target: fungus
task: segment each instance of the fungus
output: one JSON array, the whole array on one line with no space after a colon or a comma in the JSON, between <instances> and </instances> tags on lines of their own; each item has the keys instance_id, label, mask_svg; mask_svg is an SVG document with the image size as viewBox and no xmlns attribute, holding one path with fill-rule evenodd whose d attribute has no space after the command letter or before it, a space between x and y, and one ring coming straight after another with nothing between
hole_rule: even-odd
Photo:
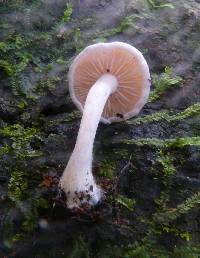
<instances>
[{"instance_id":1,"label":"fungus","mask_svg":"<svg viewBox=\"0 0 200 258\"><path fill-rule=\"evenodd\" d=\"M102 192L100 188L96 183L92 173L92 153L94 140L99 122L108 123L122 121L138 114L141 109L147 101L150 89L150 75L148 66L141 52L132 46L128 44L120 42L113 42L111 43L99 43L87 47L76 57L71 66L68 74L70 95L73 101L76 105L83 113L75 147L64 172L60 180L60 187L65 191L67 198L67 205L69 208L78 207L85 203L90 205L94 205L99 202L102 196Z\"/></svg>"}]
</instances>

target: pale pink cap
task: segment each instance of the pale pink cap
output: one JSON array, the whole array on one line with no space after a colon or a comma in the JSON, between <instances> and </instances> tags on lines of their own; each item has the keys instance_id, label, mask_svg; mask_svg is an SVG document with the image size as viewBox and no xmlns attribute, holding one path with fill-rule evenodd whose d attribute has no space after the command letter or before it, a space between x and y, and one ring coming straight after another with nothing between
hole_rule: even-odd
<instances>
[{"instance_id":1,"label":"pale pink cap","mask_svg":"<svg viewBox=\"0 0 200 258\"><path fill-rule=\"evenodd\" d=\"M93 85L103 74L108 73L112 74L117 78L118 84L117 90L109 96L104 108L101 119L102 122L107 123L115 122L127 119L137 115L147 101L150 90L150 75L148 66L141 52L134 47L128 44L120 42L114 42L110 43L99 43L86 47L74 60L69 71L69 88L71 97L73 101L80 110L83 111L84 106L87 95L90 89Z\"/></svg>"}]
</instances>

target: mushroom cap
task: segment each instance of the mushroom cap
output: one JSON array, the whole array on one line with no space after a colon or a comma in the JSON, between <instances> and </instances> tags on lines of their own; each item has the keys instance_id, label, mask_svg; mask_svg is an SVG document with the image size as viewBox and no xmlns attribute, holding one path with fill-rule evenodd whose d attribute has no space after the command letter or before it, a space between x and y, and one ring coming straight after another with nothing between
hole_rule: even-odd
<instances>
[{"instance_id":1,"label":"mushroom cap","mask_svg":"<svg viewBox=\"0 0 200 258\"><path fill-rule=\"evenodd\" d=\"M109 96L104 108L101 119L102 122L107 123L115 122L125 120L137 115L147 101L150 90L150 75L148 66L145 59L139 50L129 44L120 42L112 42L110 43L99 43L86 47L74 60L70 67L68 77L70 94L73 101L80 111L83 111L84 106L88 92L95 82L104 74L109 73L113 75L117 78L118 84L117 90Z\"/></svg>"}]
</instances>

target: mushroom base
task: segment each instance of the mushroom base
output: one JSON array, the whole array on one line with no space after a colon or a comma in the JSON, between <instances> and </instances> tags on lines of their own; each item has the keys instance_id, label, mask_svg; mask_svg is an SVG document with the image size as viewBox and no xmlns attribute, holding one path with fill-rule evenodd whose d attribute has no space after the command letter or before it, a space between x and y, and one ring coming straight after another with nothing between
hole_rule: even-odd
<instances>
[{"instance_id":1,"label":"mushroom base","mask_svg":"<svg viewBox=\"0 0 200 258\"><path fill-rule=\"evenodd\" d=\"M85 204L87 204L93 206L97 204L101 199L103 194L102 195L102 190L97 186L95 182L94 183L84 187L85 188L72 188L65 184L65 180L64 182L61 178L60 185L61 189L65 192L66 196L66 203L68 208L70 209L78 207L80 207Z\"/></svg>"}]
</instances>

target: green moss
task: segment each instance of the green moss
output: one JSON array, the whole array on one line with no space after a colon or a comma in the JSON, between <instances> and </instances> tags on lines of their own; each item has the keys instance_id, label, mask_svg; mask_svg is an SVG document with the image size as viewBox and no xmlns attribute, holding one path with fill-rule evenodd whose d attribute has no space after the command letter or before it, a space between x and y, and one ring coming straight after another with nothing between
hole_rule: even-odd
<instances>
[{"instance_id":1,"label":"green moss","mask_svg":"<svg viewBox=\"0 0 200 258\"><path fill-rule=\"evenodd\" d=\"M135 15L129 15L131 16L124 17L117 27L114 29L116 33L121 33L125 30L131 25L133 24L133 23L137 18L137 16Z\"/></svg>"},{"instance_id":2,"label":"green moss","mask_svg":"<svg viewBox=\"0 0 200 258\"><path fill-rule=\"evenodd\" d=\"M200 246L196 246L191 243L190 243L183 245L179 247L175 246L174 251L174 257L179 258L199 258L200 252Z\"/></svg>"},{"instance_id":3,"label":"green moss","mask_svg":"<svg viewBox=\"0 0 200 258\"><path fill-rule=\"evenodd\" d=\"M168 67L166 67L164 73L160 74L162 75L158 75L154 74L152 77L152 82L155 88L150 94L149 101L150 102L152 102L160 98L169 88L179 85L183 81L181 77L179 76L173 76L173 72L172 68Z\"/></svg>"},{"instance_id":4,"label":"green moss","mask_svg":"<svg viewBox=\"0 0 200 258\"><path fill-rule=\"evenodd\" d=\"M160 111L143 117L139 117L128 121L126 121L126 123L134 125L146 124L147 123L157 122L162 120L166 120L168 122L173 122L182 120L196 115L200 114L200 103L194 103L194 104L190 106L181 112L174 114L172 114L172 112L165 110L160 112Z\"/></svg>"},{"instance_id":5,"label":"green moss","mask_svg":"<svg viewBox=\"0 0 200 258\"><path fill-rule=\"evenodd\" d=\"M136 242L137 243L131 246L131 244L126 250L123 257L126 258L171 258L171 253L158 245L159 246L154 246L153 244L149 243L140 243L140 244Z\"/></svg>"},{"instance_id":6,"label":"green moss","mask_svg":"<svg viewBox=\"0 0 200 258\"><path fill-rule=\"evenodd\" d=\"M160 213L154 214L154 220L161 222L167 223L168 222L175 220L182 215L186 214L192 209L199 206L200 202L200 192L198 192L193 195L194 196L189 197L186 201L181 204L177 205L177 207L175 208L167 209L169 210L163 213Z\"/></svg>"},{"instance_id":7,"label":"green moss","mask_svg":"<svg viewBox=\"0 0 200 258\"><path fill-rule=\"evenodd\" d=\"M125 149L121 148L119 149L115 149L111 150L114 152L115 158L117 155L118 159L127 159L131 156L130 155L128 150L124 148Z\"/></svg>"},{"instance_id":8,"label":"green moss","mask_svg":"<svg viewBox=\"0 0 200 258\"><path fill-rule=\"evenodd\" d=\"M76 120L81 118L82 115L80 111L76 110L68 114L67 115L67 116L63 118L49 121L49 126L53 126L59 124L72 122Z\"/></svg>"},{"instance_id":9,"label":"green moss","mask_svg":"<svg viewBox=\"0 0 200 258\"><path fill-rule=\"evenodd\" d=\"M68 257L71 258L82 257L89 258L91 257L89 252L89 248L88 244L82 236L80 236L82 235L78 236L74 242L72 249Z\"/></svg>"},{"instance_id":10,"label":"green moss","mask_svg":"<svg viewBox=\"0 0 200 258\"><path fill-rule=\"evenodd\" d=\"M161 211L165 212L167 209L168 203L170 199L170 192L172 184L172 179L171 181L168 177L167 180L163 181L163 186L164 184L165 188L163 188L158 199L157 197L154 201L157 206L157 208L158 212L162 212Z\"/></svg>"},{"instance_id":11,"label":"green moss","mask_svg":"<svg viewBox=\"0 0 200 258\"><path fill-rule=\"evenodd\" d=\"M31 197L29 201L31 202L31 206L30 207L25 213L24 219L22 225L22 230L24 230L26 232L30 232L34 231L38 224L41 208L43 211L43 212L49 208L49 204L48 200L44 198L39 194L39 195Z\"/></svg>"},{"instance_id":12,"label":"green moss","mask_svg":"<svg viewBox=\"0 0 200 258\"><path fill-rule=\"evenodd\" d=\"M53 69L53 65L54 64L51 63L47 64L44 70L45 73L47 73Z\"/></svg>"},{"instance_id":13,"label":"green moss","mask_svg":"<svg viewBox=\"0 0 200 258\"><path fill-rule=\"evenodd\" d=\"M62 21L66 23L67 23L71 20L71 16L73 12L73 6L69 1L66 5L66 8L63 15Z\"/></svg>"},{"instance_id":14,"label":"green moss","mask_svg":"<svg viewBox=\"0 0 200 258\"><path fill-rule=\"evenodd\" d=\"M122 195L118 195L115 199L116 203L117 203L126 208L130 211L133 211L135 203L136 203L134 199L131 199L126 197Z\"/></svg>"},{"instance_id":15,"label":"green moss","mask_svg":"<svg viewBox=\"0 0 200 258\"><path fill-rule=\"evenodd\" d=\"M18 103L17 107L18 105L18 109L19 108L22 110L26 108L28 104L27 103L26 101L21 99Z\"/></svg>"},{"instance_id":16,"label":"green moss","mask_svg":"<svg viewBox=\"0 0 200 258\"><path fill-rule=\"evenodd\" d=\"M24 241L27 236L27 234L30 235L36 228L38 224L39 217L39 213L38 208L42 208L45 209L49 207L49 206L46 200L41 197L30 199L26 202L30 204L28 205L23 206L23 201L22 203L23 198L13 200L16 202L16 206L20 207L21 209L21 222L16 229L15 221L13 221L13 211L7 214L7 215L4 221L4 229L5 227L3 238L4 236L4 241L5 245L9 248L13 248L13 244L17 244L17 242ZM16 198L17 196L18 195L13 196ZM20 201L20 203L17 202Z\"/></svg>"},{"instance_id":17,"label":"green moss","mask_svg":"<svg viewBox=\"0 0 200 258\"><path fill-rule=\"evenodd\" d=\"M2 155L10 153L12 149L9 145L5 144L4 146L0 148L0 156L2 156Z\"/></svg>"},{"instance_id":18,"label":"green moss","mask_svg":"<svg viewBox=\"0 0 200 258\"><path fill-rule=\"evenodd\" d=\"M18 124L13 124L15 125L10 125L5 127L2 129L0 129L0 134L3 134L1 135L6 136L12 139L24 137L23 138L24 141L28 141L36 134L37 130L34 128L29 128L25 129L22 125Z\"/></svg>"},{"instance_id":19,"label":"green moss","mask_svg":"<svg viewBox=\"0 0 200 258\"><path fill-rule=\"evenodd\" d=\"M35 201L35 206L38 208L46 209L49 208L49 204L47 200L41 197L39 199L38 197Z\"/></svg>"},{"instance_id":20,"label":"green moss","mask_svg":"<svg viewBox=\"0 0 200 258\"><path fill-rule=\"evenodd\" d=\"M183 232L182 232L175 227L176 226L170 225L171 226L166 225L162 225L162 230L163 232L172 233L177 236L184 240L189 241L191 240L191 235L190 233L185 231Z\"/></svg>"},{"instance_id":21,"label":"green moss","mask_svg":"<svg viewBox=\"0 0 200 258\"><path fill-rule=\"evenodd\" d=\"M4 70L4 75L8 77L9 86L11 86L12 92L17 96L24 96L25 94L24 90L23 90L21 77L22 73L26 68L30 62L34 60L34 57L28 52L26 48L29 43L27 39L26 41L22 35L11 35L6 41L2 42L0 42L0 68L3 72Z\"/></svg>"},{"instance_id":22,"label":"green moss","mask_svg":"<svg viewBox=\"0 0 200 258\"><path fill-rule=\"evenodd\" d=\"M108 29L104 31L98 31L96 34L92 35L93 39L93 42L105 42L107 38L114 36L117 34L122 33L130 26L133 25L134 21L136 21L138 17L137 15L129 15L131 16L124 17L121 21L117 27L110 29Z\"/></svg>"},{"instance_id":23,"label":"green moss","mask_svg":"<svg viewBox=\"0 0 200 258\"><path fill-rule=\"evenodd\" d=\"M114 174L114 171L116 167L116 162L112 161L105 160L101 162L100 165L100 176L106 177L109 178L113 178Z\"/></svg>"},{"instance_id":24,"label":"green moss","mask_svg":"<svg viewBox=\"0 0 200 258\"><path fill-rule=\"evenodd\" d=\"M0 42L0 51L4 52L5 54L9 48L9 46L4 42Z\"/></svg>"},{"instance_id":25,"label":"green moss","mask_svg":"<svg viewBox=\"0 0 200 258\"><path fill-rule=\"evenodd\" d=\"M22 233L19 233L15 234L12 238L12 242L14 243L24 240L24 235Z\"/></svg>"},{"instance_id":26,"label":"green moss","mask_svg":"<svg viewBox=\"0 0 200 258\"><path fill-rule=\"evenodd\" d=\"M130 246L129 246L125 252L124 251L124 256L122 257L127 258L151 258L151 256L149 252L148 251L147 247L143 245L136 245L138 244ZM155 255L154 257L156 257Z\"/></svg>"},{"instance_id":27,"label":"green moss","mask_svg":"<svg viewBox=\"0 0 200 258\"><path fill-rule=\"evenodd\" d=\"M161 140L157 138L144 138L128 140L124 140L123 142L127 144L135 144L139 146L148 145L153 147L162 148L171 148L169 147L177 148L181 148L185 146L192 145L196 146L200 146L200 137L196 136L198 137L192 137L178 138Z\"/></svg>"},{"instance_id":28,"label":"green moss","mask_svg":"<svg viewBox=\"0 0 200 258\"><path fill-rule=\"evenodd\" d=\"M9 61L5 60L0 60L0 68L4 71L6 75L11 77L14 76L15 72L15 68L14 68L13 64L9 63Z\"/></svg>"},{"instance_id":29,"label":"green moss","mask_svg":"<svg viewBox=\"0 0 200 258\"><path fill-rule=\"evenodd\" d=\"M171 9L175 8L173 4L169 3L163 3L163 0L162 2L157 0L146 0L148 4L150 7L150 8L154 9L167 8L171 8Z\"/></svg>"},{"instance_id":30,"label":"green moss","mask_svg":"<svg viewBox=\"0 0 200 258\"><path fill-rule=\"evenodd\" d=\"M173 157L168 154L164 153L161 149L158 153L157 162L161 164L163 168L163 172L167 177L175 174L176 172L176 170L173 164L173 159L174 161Z\"/></svg>"},{"instance_id":31,"label":"green moss","mask_svg":"<svg viewBox=\"0 0 200 258\"><path fill-rule=\"evenodd\" d=\"M39 67L35 67L34 70L35 73L41 73L42 71L43 70Z\"/></svg>"},{"instance_id":32,"label":"green moss","mask_svg":"<svg viewBox=\"0 0 200 258\"><path fill-rule=\"evenodd\" d=\"M157 198L153 201L156 203L158 212L163 211L164 213L167 209L170 198L170 194L173 184L174 178L175 172L176 174L176 169L174 165L175 157L173 156L168 152L164 150L160 150L158 149L156 153L157 155L155 162L153 164L152 168L152 172L156 174L156 178L159 178L162 182L163 185L160 194L159 198Z\"/></svg>"},{"instance_id":33,"label":"green moss","mask_svg":"<svg viewBox=\"0 0 200 258\"><path fill-rule=\"evenodd\" d=\"M181 148L185 146L189 146L191 145L196 146L200 146L200 137L196 136L198 137L190 137L180 138L174 139L170 139L167 141L167 145L170 147Z\"/></svg>"},{"instance_id":34,"label":"green moss","mask_svg":"<svg viewBox=\"0 0 200 258\"><path fill-rule=\"evenodd\" d=\"M152 114L144 116L145 117L139 117L134 119L128 120L130 121L125 121L126 123L134 125L146 124L147 123L157 122L161 120L165 120L169 118L170 116L170 111L160 111L162 112L158 111L160 112L156 112Z\"/></svg>"},{"instance_id":35,"label":"green moss","mask_svg":"<svg viewBox=\"0 0 200 258\"><path fill-rule=\"evenodd\" d=\"M75 28L73 34L73 36L74 46L76 50L76 54L80 53L83 49L85 46L83 36L82 36L80 28Z\"/></svg>"},{"instance_id":36,"label":"green moss","mask_svg":"<svg viewBox=\"0 0 200 258\"><path fill-rule=\"evenodd\" d=\"M31 209L33 210L30 210L26 213L25 218L22 224L22 229L27 232L31 232L36 228L38 220L38 214L36 210L35 209Z\"/></svg>"},{"instance_id":37,"label":"green moss","mask_svg":"<svg viewBox=\"0 0 200 258\"><path fill-rule=\"evenodd\" d=\"M80 111L76 110L72 112L71 112L64 121L67 122L68 122L72 121L76 119L80 119L82 115L82 113Z\"/></svg>"},{"instance_id":38,"label":"green moss","mask_svg":"<svg viewBox=\"0 0 200 258\"><path fill-rule=\"evenodd\" d=\"M13 125L7 126L2 129L0 129L0 135L1 135L8 138L12 140L12 144L8 147L7 145L3 146L4 150L8 153L13 153L19 160L23 160L24 158L31 157L36 157L41 155L41 152L38 151L33 149L30 144L32 139L37 138L38 140L42 140L36 128L25 128L21 125L19 124L15 124Z\"/></svg>"},{"instance_id":39,"label":"green moss","mask_svg":"<svg viewBox=\"0 0 200 258\"><path fill-rule=\"evenodd\" d=\"M168 118L168 121L177 121L182 120L189 117L200 114L200 103L196 103L192 105L187 108L183 111L177 114L173 115Z\"/></svg>"},{"instance_id":40,"label":"green moss","mask_svg":"<svg viewBox=\"0 0 200 258\"><path fill-rule=\"evenodd\" d=\"M2 222L4 228L3 237L3 241L4 245L8 248L12 248L13 246L13 238L15 235L14 228L14 224L9 213L9 210L5 215L5 217L3 221Z\"/></svg>"},{"instance_id":41,"label":"green moss","mask_svg":"<svg viewBox=\"0 0 200 258\"><path fill-rule=\"evenodd\" d=\"M199 258L200 250L200 245L196 245L192 244L189 240L189 242L187 242L181 246L179 246L175 245L173 250L171 251L154 244L154 243L136 243L125 248L123 256L125 258L153 258L151 257L158 258Z\"/></svg>"},{"instance_id":42,"label":"green moss","mask_svg":"<svg viewBox=\"0 0 200 258\"><path fill-rule=\"evenodd\" d=\"M61 64L65 64L66 62L62 57L60 59L59 57L56 61L56 63Z\"/></svg>"},{"instance_id":43,"label":"green moss","mask_svg":"<svg viewBox=\"0 0 200 258\"><path fill-rule=\"evenodd\" d=\"M27 182L25 173L21 171L12 171L11 177L10 177L8 185L8 195L10 199L14 202L17 202L22 200L26 198L27 196L28 183Z\"/></svg>"},{"instance_id":44,"label":"green moss","mask_svg":"<svg viewBox=\"0 0 200 258\"><path fill-rule=\"evenodd\" d=\"M156 212L153 212L152 219L147 222L149 226L148 233L144 239L144 245L147 249L147 254L156 254L159 247L158 240L159 242L160 237L164 236L168 234L174 235L177 239L181 239L182 244L184 240L184 245L187 246L187 242L190 243L192 240L192 233L188 231L182 227L180 227L176 220L182 215L186 214L194 208L198 206L200 201L199 194L198 192L193 196L187 199L183 204L177 205L177 207L169 207L171 198L172 189L174 186L174 179L173 175L175 174L176 170L173 164L175 159L170 153L163 150L158 150L157 152L158 156L153 166L155 170L161 170L156 174L162 178L163 187L161 189L160 197L154 201L157 205ZM163 250L163 254L166 253L167 257L177 257L173 255L180 249L176 246L176 250L171 251L167 254L166 250ZM187 254L189 254L193 247L190 249L189 244L188 246ZM162 164L162 166L160 169L157 165ZM155 253L151 252L156 248ZM161 176L164 174L164 177Z\"/></svg>"},{"instance_id":45,"label":"green moss","mask_svg":"<svg viewBox=\"0 0 200 258\"><path fill-rule=\"evenodd\" d=\"M61 81L60 77L46 77L38 81L36 85L34 87L32 91L39 97L42 95L44 95L49 91L50 91L55 88L60 81Z\"/></svg>"}]
</instances>

